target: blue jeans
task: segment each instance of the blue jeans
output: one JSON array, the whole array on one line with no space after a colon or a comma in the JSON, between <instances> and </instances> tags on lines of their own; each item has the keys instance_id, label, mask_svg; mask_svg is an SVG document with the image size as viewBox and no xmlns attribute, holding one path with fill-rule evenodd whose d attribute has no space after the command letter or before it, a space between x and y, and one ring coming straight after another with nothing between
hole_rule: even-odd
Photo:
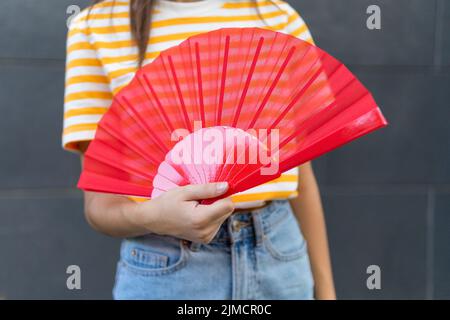
<instances>
[{"instance_id":1,"label":"blue jeans","mask_svg":"<svg viewBox=\"0 0 450 320\"><path fill-rule=\"evenodd\" d=\"M222 226L216 236L210 244L190 244L174 237L151 235L124 240L121 247L121 258L118 264L113 295L115 299L312 299L314 286L306 244L288 201L273 201L269 206L249 212L239 212L231 216Z\"/></svg>"}]
</instances>

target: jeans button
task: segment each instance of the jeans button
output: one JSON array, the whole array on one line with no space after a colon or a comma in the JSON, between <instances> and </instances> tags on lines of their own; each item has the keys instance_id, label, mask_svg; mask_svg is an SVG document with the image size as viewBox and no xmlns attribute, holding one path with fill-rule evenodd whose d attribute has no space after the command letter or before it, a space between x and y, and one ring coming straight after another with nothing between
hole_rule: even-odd
<instances>
[{"instance_id":1,"label":"jeans button","mask_svg":"<svg viewBox=\"0 0 450 320\"><path fill-rule=\"evenodd\" d=\"M233 232L239 232L241 227L240 224L241 223L237 220L233 220L235 221L232 221L232 228Z\"/></svg>"}]
</instances>

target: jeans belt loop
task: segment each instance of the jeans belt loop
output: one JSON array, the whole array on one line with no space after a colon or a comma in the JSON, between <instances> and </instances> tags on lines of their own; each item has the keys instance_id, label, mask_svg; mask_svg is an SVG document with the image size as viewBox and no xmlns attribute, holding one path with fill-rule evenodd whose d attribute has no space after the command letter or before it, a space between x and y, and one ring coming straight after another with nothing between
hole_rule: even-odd
<instances>
[{"instance_id":1,"label":"jeans belt loop","mask_svg":"<svg viewBox=\"0 0 450 320\"><path fill-rule=\"evenodd\" d=\"M201 243L197 243L187 240L181 240L182 244L188 249L193 252L198 252L202 244Z\"/></svg>"},{"instance_id":2,"label":"jeans belt loop","mask_svg":"<svg viewBox=\"0 0 450 320\"><path fill-rule=\"evenodd\" d=\"M255 237L257 247L258 246L262 245L265 236L264 235L264 230L262 220L262 218L259 210L254 210L256 211L252 211L253 226Z\"/></svg>"},{"instance_id":3,"label":"jeans belt loop","mask_svg":"<svg viewBox=\"0 0 450 320\"><path fill-rule=\"evenodd\" d=\"M189 247L190 250L194 252L196 252L200 250L202 244L201 243L191 242L190 246Z\"/></svg>"}]
</instances>

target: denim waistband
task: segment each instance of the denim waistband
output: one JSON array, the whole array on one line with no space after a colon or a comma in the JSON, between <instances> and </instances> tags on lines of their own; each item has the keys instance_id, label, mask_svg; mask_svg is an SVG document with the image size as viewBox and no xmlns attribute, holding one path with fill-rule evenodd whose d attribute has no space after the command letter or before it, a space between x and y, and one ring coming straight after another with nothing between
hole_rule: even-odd
<instances>
[{"instance_id":1,"label":"denim waistband","mask_svg":"<svg viewBox=\"0 0 450 320\"><path fill-rule=\"evenodd\" d=\"M237 241L253 238L256 243L261 243L265 234L269 232L271 228L278 224L290 214L293 212L288 201L286 200L277 200L271 202L268 206L258 209L246 211L241 211L233 214L223 223L216 235L209 245L224 245L228 246ZM198 249L202 244L193 243L189 245L192 250Z\"/></svg>"}]
</instances>

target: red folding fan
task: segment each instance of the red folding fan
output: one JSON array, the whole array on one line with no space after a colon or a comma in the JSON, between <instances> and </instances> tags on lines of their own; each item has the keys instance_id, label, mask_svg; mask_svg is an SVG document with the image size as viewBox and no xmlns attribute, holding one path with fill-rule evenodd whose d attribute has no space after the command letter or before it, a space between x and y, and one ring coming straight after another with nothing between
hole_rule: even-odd
<instances>
[{"instance_id":1,"label":"red folding fan","mask_svg":"<svg viewBox=\"0 0 450 320\"><path fill-rule=\"evenodd\" d=\"M96 134L85 155L84 168L78 185L80 189L153 198L177 186L212 182L227 181L230 186L227 196L275 179L282 173L387 124L370 93L344 65L319 48L289 35L257 28L228 28L194 36L163 52L153 62L139 70L130 84L116 95L110 108L100 121Z\"/></svg>"}]
</instances>

